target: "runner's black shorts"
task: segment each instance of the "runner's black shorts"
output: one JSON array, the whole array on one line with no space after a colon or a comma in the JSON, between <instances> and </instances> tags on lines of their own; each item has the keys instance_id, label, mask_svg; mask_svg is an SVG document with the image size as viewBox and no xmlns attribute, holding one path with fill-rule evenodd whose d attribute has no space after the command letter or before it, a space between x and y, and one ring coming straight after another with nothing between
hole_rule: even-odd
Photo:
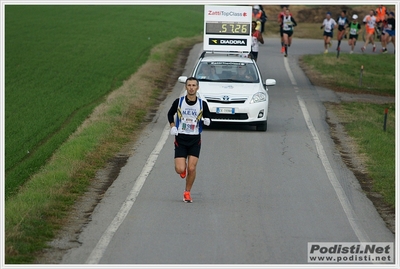
<instances>
[{"instance_id":1,"label":"runner's black shorts","mask_svg":"<svg viewBox=\"0 0 400 269\"><path fill-rule=\"evenodd\" d=\"M186 158L190 155L199 158L201 146L201 136L199 135L192 135L180 134L177 136L175 136L175 142L174 140L175 150L175 158L181 157Z\"/></svg>"},{"instance_id":2,"label":"runner's black shorts","mask_svg":"<svg viewBox=\"0 0 400 269\"><path fill-rule=\"evenodd\" d=\"M255 59L259 58L258 57L258 52L252 51L251 50L252 57Z\"/></svg>"},{"instance_id":3,"label":"runner's black shorts","mask_svg":"<svg viewBox=\"0 0 400 269\"><path fill-rule=\"evenodd\" d=\"M324 31L323 36L333 37L333 31L329 32Z\"/></svg>"},{"instance_id":4,"label":"runner's black shorts","mask_svg":"<svg viewBox=\"0 0 400 269\"><path fill-rule=\"evenodd\" d=\"M354 35L349 35L349 39L353 39L357 40L358 38L358 34Z\"/></svg>"},{"instance_id":5,"label":"runner's black shorts","mask_svg":"<svg viewBox=\"0 0 400 269\"><path fill-rule=\"evenodd\" d=\"M283 31L283 34L287 34L289 38L290 37L291 37L293 33L293 31Z\"/></svg>"},{"instance_id":6,"label":"runner's black shorts","mask_svg":"<svg viewBox=\"0 0 400 269\"><path fill-rule=\"evenodd\" d=\"M280 36L283 37L283 29L284 28L280 27Z\"/></svg>"}]
</instances>

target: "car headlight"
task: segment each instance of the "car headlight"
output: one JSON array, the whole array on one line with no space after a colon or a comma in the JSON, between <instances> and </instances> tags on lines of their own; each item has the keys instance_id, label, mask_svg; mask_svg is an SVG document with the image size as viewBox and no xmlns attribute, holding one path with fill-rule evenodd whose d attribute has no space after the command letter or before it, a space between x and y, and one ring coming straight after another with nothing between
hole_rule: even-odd
<instances>
[{"instance_id":1,"label":"car headlight","mask_svg":"<svg viewBox=\"0 0 400 269\"><path fill-rule=\"evenodd\" d=\"M259 93L254 94L250 102L250 104L255 103L262 102L266 101L266 94L262 92L257 92Z\"/></svg>"}]
</instances>

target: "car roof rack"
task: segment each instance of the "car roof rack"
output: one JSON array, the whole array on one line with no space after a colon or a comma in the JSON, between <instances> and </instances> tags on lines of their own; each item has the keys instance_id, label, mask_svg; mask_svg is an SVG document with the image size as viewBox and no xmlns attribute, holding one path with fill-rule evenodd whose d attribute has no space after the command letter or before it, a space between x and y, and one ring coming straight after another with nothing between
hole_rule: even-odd
<instances>
[{"instance_id":1,"label":"car roof rack","mask_svg":"<svg viewBox=\"0 0 400 269\"><path fill-rule=\"evenodd\" d=\"M245 54L250 56L251 57L247 57L252 59L252 54L250 52L246 51L210 51L204 50L206 51L203 51L199 58L204 58L206 54L221 54L230 56L234 55L235 56L241 56Z\"/></svg>"}]
</instances>

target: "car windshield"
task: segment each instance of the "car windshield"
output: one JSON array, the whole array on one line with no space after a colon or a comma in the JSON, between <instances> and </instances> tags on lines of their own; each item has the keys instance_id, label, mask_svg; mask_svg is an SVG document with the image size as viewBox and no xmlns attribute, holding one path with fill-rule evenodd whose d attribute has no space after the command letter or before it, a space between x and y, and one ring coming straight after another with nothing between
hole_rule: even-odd
<instances>
[{"instance_id":1,"label":"car windshield","mask_svg":"<svg viewBox=\"0 0 400 269\"><path fill-rule=\"evenodd\" d=\"M197 68L195 73L195 77L201 81L227 82L257 83L259 82L258 73L254 64L253 63L233 62L227 62L220 61L216 62L202 62Z\"/></svg>"}]
</instances>

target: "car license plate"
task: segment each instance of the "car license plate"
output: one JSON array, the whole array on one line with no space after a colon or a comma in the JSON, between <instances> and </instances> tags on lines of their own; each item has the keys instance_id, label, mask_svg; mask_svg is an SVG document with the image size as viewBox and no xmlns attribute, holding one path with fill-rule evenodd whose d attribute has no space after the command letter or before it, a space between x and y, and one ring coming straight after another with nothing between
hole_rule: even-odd
<instances>
[{"instance_id":1,"label":"car license plate","mask_svg":"<svg viewBox=\"0 0 400 269\"><path fill-rule=\"evenodd\" d=\"M216 111L217 114L235 114L235 109L233 108L217 108Z\"/></svg>"}]
</instances>

